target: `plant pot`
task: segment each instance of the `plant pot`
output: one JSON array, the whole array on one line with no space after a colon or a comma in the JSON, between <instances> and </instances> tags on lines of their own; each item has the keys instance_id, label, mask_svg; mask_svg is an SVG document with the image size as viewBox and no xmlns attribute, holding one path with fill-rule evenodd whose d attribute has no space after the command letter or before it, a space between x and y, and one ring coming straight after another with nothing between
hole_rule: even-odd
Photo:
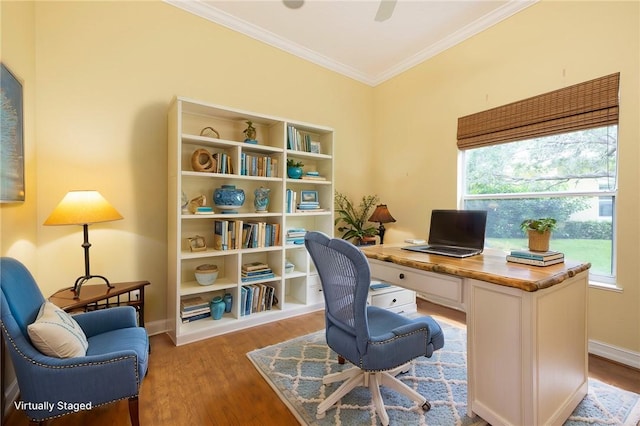
<instances>
[{"instance_id":1,"label":"plant pot","mask_svg":"<svg viewBox=\"0 0 640 426\"><path fill-rule=\"evenodd\" d=\"M303 171L302 167L293 167L289 166L291 167L287 167L287 174L289 178L296 179L300 179L303 173Z\"/></svg>"},{"instance_id":2,"label":"plant pot","mask_svg":"<svg viewBox=\"0 0 640 426\"><path fill-rule=\"evenodd\" d=\"M376 237L374 236L366 236L355 240L357 241L355 245L362 246L375 245L376 243Z\"/></svg>"},{"instance_id":3,"label":"plant pot","mask_svg":"<svg viewBox=\"0 0 640 426\"><path fill-rule=\"evenodd\" d=\"M529 250L534 251L544 252L549 250L549 244L551 233L552 232L548 230L543 233L533 230L528 230L529 246Z\"/></svg>"}]
</instances>

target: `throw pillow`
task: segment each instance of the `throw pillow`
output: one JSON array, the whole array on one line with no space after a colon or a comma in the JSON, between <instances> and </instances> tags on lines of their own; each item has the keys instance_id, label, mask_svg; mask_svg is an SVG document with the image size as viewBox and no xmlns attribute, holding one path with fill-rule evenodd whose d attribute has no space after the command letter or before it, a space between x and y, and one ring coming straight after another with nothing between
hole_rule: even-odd
<instances>
[{"instance_id":1,"label":"throw pillow","mask_svg":"<svg viewBox=\"0 0 640 426\"><path fill-rule=\"evenodd\" d=\"M85 334L77 322L67 313L52 303L47 301L42 305L35 321L28 326L28 333L34 346L41 352L52 357L63 358L67 358L85 356L88 346L88 342Z\"/></svg>"}]
</instances>

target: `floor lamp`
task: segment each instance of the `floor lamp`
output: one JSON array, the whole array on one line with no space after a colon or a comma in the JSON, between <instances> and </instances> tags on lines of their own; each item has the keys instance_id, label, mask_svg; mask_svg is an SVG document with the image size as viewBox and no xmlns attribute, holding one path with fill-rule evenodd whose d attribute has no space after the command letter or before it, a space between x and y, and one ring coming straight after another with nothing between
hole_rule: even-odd
<instances>
[{"instance_id":1,"label":"floor lamp","mask_svg":"<svg viewBox=\"0 0 640 426\"><path fill-rule=\"evenodd\" d=\"M82 285L92 278L98 278L104 280L109 288L113 288L106 277L99 275L93 275L90 273L89 250L91 246L88 239L88 225L95 223L105 222L119 220L123 218L113 206L97 191L88 190L86 191L69 191L56 207L44 223L44 225L83 225L84 241L82 245L84 252L85 274L77 278L72 289L74 293L74 299L78 299Z\"/></svg>"},{"instance_id":2,"label":"floor lamp","mask_svg":"<svg viewBox=\"0 0 640 426\"><path fill-rule=\"evenodd\" d=\"M383 244L383 242L385 231L384 223L396 222L397 221L393 218L385 204L381 204L376 207L376 209L368 220L370 222L379 222L378 233L380 237L380 244Z\"/></svg>"}]
</instances>

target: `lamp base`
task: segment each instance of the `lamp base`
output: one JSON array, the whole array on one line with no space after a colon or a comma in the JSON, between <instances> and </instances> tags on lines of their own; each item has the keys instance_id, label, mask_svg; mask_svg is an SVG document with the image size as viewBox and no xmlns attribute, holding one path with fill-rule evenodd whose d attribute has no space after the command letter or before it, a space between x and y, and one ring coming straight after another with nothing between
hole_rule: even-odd
<instances>
[{"instance_id":1,"label":"lamp base","mask_svg":"<svg viewBox=\"0 0 640 426\"><path fill-rule=\"evenodd\" d=\"M105 281L108 288L115 288L110 283L106 277L99 275L84 275L86 276L81 276L77 278L75 282L74 287L69 290L74 291L74 299L79 299L79 297L82 285L88 281L93 278L99 278Z\"/></svg>"}]
</instances>

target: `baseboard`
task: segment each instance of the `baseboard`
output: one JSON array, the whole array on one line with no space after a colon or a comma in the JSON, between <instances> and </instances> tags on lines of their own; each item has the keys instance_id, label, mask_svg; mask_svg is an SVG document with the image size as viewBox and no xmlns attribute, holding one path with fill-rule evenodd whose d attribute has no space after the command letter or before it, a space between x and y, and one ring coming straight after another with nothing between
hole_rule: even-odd
<instances>
[{"instance_id":1,"label":"baseboard","mask_svg":"<svg viewBox=\"0 0 640 426\"><path fill-rule=\"evenodd\" d=\"M169 330L168 321L167 319L163 320L160 320L148 322L145 322L145 328L149 336L165 333Z\"/></svg>"},{"instance_id":2,"label":"baseboard","mask_svg":"<svg viewBox=\"0 0 640 426\"><path fill-rule=\"evenodd\" d=\"M621 348L594 340L589 340L588 347L588 352L590 353L607 359L616 362L638 369L640 369L640 353Z\"/></svg>"}]
</instances>

